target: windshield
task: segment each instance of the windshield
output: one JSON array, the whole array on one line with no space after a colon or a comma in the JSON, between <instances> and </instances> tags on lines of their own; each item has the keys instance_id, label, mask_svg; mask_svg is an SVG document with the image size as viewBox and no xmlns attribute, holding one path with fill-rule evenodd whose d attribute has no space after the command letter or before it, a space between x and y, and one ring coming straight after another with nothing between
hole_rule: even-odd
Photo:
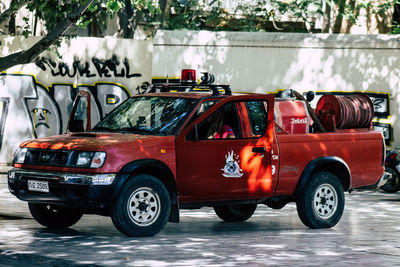
<instances>
[{"instance_id":1,"label":"windshield","mask_svg":"<svg viewBox=\"0 0 400 267\"><path fill-rule=\"evenodd\" d=\"M92 131L124 131L136 133L158 135L169 135L174 134L176 129L180 126L184 119L192 109L197 101L197 99L166 97L143 96L130 98L114 110L94 127Z\"/></svg>"}]
</instances>

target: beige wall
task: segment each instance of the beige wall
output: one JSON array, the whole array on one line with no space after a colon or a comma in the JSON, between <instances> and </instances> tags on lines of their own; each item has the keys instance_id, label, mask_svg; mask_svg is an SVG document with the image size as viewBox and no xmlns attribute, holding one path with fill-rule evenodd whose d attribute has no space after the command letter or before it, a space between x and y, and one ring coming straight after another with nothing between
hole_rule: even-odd
<instances>
[{"instance_id":1,"label":"beige wall","mask_svg":"<svg viewBox=\"0 0 400 267\"><path fill-rule=\"evenodd\" d=\"M175 31L159 31L154 38L153 71L153 76L179 76L181 68L195 68L198 72L207 71L214 74L217 83L229 83L234 91L262 93L291 88L302 92L312 90L320 93L338 91L351 92L349 91L368 92L373 98L376 112L378 116L374 119L376 129L385 129L385 134L388 139L391 129L394 139L391 144L395 146L400 146L400 111L399 107L400 99L400 37L393 35L347 35L272 33L205 32Z\"/></svg>"},{"instance_id":2,"label":"beige wall","mask_svg":"<svg viewBox=\"0 0 400 267\"><path fill-rule=\"evenodd\" d=\"M302 92L313 90L319 95L329 92L368 92L374 101L376 114L374 121L376 128L384 131L388 140L392 131L392 146L400 146L400 51L399 36L381 35L320 35L277 33L179 32L159 31L153 40L143 41L127 40L111 38L77 38L64 41L58 50L59 58L54 52L47 52L42 55L41 65L29 64L12 68L0 75L0 163L10 162L12 153L22 140L62 133L65 131L67 119L74 95L79 90L89 90L95 100L94 118L98 120L129 96L135 94L137 87L157 76L179 77L181 68L195 68L198 72L207 71L215 75L217 83L229 83L235 92L275 92L279 89L291 88ZM0 48L0 57L30 47L38 38L20 38L2 37Z\"/></svg>"}]
</instances>

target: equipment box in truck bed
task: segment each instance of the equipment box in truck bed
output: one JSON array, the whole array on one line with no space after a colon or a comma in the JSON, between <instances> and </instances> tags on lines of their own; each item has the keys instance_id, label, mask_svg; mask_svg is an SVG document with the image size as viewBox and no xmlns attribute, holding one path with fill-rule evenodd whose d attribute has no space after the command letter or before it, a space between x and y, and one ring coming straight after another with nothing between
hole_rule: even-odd
<instances>
[{"instance_id":1,"label":"equipment box in truck bed","mask_svg":"<svg viewBox=\"0 0 400 267\"><path fill-rule=\"evenodd\" d=\"M110 216L117 229L129 236L153 236L163 229L167 221L179 222L179 209L212 206L219 218L226 221L244 221L250 218L259 204L265 204L273 208L282 208L287 202L296 201L299 217L305 225L312 228L325 228L335 226L341 218L344 207L344 192L354 188L377 184L383 178L385 150L382 134L369 128L338 130L334 132L317 132L317 124L304 100L282 99L276 100L273 94L251 94L231 95L228 86L182 83L153 85L146 94L130 97L91 129L90 104L90 93L80 91L73 107L69 125L69 133L23 142L15 153L12 170L8 174L9 191L18 198L27 202L33 217L42 225L53 228L69 227L76 223L85 212ZM323 115L327 124L334 122L325 109ZM206 89L211 89L213 93L201 92ZM81 117L82 112L89 116Z\"/></svg>"}]
</instances>

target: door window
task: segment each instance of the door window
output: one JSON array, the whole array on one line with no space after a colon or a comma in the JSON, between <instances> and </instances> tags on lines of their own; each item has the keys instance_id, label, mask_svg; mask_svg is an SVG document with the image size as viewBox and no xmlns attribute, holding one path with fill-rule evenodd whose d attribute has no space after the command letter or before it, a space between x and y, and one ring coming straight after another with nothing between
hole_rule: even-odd
<instances>
[{"instance_id":1,"label":"door window","mask_svg":"<svg viewBox=\"0 0 400 267\"><path fill-rule=\"evenodd\" d=\"M265 104L266 106L265 102L261 101L249 101L245 103L248 113L250 123L251 127L251 131L254 136L259 136L263 135L267 127L267 121L268 121L266 109Z\"/></svg>"},{"instance_id":2,"label":"door window","mask_svg":"<svg viewBox=\"0 0 400 267\"><path fill-rule=\"evenodd\" d=\"M231 103L226 104L217 110L206 119L202 122L198 128L198 133L199 139L205 140L206 139L218 139L237 138L241 137L240 121L237 113L236 104L231 102Z\"/></svg>"}]
</instances>

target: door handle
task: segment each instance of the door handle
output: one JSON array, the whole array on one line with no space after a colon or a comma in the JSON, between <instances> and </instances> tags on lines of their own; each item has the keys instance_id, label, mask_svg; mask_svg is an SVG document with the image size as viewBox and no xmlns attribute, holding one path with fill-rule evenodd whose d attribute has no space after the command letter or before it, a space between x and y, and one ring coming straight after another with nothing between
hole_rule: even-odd
<instances>
[{"instance_id":1,"label":"door handle","mask_svg":"<svg viewBox=\"0 0 400 267\"><path fill-rule=\"evenodd\" d=\"M252 152L257 153L261 153L266 152L266 148L264 147L253 147L252 150Z\"/></svg>"}]
</instances>

